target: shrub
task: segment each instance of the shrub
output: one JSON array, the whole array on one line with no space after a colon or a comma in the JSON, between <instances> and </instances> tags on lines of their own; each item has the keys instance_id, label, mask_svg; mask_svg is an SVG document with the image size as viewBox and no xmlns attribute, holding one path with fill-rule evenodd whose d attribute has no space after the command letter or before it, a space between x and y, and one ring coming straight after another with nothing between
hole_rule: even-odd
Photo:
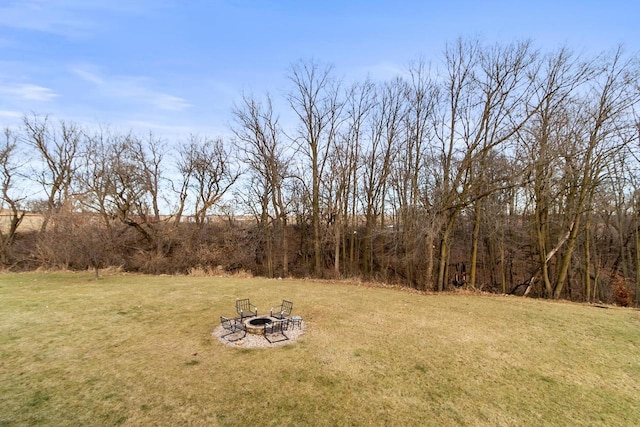
<instances>
[{"instance_id":1,"label":"shrub","mask_svg":"<svg viewBox=\"0 0 640 427\"><path fill-rule=\"evenodd\" d=\"M632 295L629 291L627 287L626 281L620 274L615 274L612 279L611 284L611 290L612 288L614 302L619 306L628 307L632 305Z\"/></svg>"}]
</instances>

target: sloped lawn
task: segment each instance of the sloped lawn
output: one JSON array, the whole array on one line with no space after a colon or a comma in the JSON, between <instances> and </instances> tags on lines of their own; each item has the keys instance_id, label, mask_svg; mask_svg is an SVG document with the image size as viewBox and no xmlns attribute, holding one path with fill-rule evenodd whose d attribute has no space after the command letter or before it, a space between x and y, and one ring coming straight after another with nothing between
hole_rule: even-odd
<instances>
[{"instance_id":1,"label":"sloped lawn","mask_svg":"<svg viewBox=\"0 0 640 427\"><path fill-rule=\"evenodd\" d=\"M218 277L190 277L111 275L95 282L90 273L0 274L0 425L196 425L309 425L313 426L376 425L563 425L640 425L640 311L618 308L605 309L584 305L509 297L456 294L420 294L398 289L361 286L348 283ZM305 317L306 331L297 342L280 348L244 349L226 346L210 335L222 315L233 316L235 298L249 297L263 314L286 298L294 302L294 313Z\"/></svg>"}]
</instances>

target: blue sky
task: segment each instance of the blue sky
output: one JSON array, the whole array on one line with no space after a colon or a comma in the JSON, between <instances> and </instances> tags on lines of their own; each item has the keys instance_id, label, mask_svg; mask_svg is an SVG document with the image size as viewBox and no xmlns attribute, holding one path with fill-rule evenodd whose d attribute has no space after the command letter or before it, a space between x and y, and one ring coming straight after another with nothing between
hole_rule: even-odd
<instances>
[{"instance_id":1,"label":"blue sky","mask_svg":"<svg viewBox=\"0 0 640 427\"><path fill-rule=\"evenodd\" d=\"M150 131L166 139L181 139L193 133L215 137L226 133L233 104L245 93L261 94L269 90L277 99L289 89L286 74L292 62L310 58L334 65L337 77L357 80L369 75L378 80L392 77L412 62L421 58L438 66L445 44L460 37L477 36L488 42L508 42L529 38L540 48L549 51L565 44L580 52L594 53L623 44L630 53L640 49L640 1L546 1L431 1L331 0L319 1L167 0L0 0L0 127L17 125L23 114L44 114L90 126L98 124L143 133Z\"/></svg>"}]
</instances>

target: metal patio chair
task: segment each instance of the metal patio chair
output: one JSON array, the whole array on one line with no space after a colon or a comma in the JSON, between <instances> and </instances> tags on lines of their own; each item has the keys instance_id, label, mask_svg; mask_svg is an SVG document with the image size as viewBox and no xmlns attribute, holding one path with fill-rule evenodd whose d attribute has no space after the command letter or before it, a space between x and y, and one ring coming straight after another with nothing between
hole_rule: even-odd
<instances>
[{"instance_id":1,"label":"metal patio chair","mask_svg":"<svg viewBox=\"0 0 640 427\"><path fill-rule=\"evenodd\" d=\"M257 316L257 308L255 305L251 304L249 299L237 299L236 302L236 310L239 315L241 320L248 317L252 317Z\"/></svg>"},{"instance_id":2,"label":"metal patio chair","mask_svg":"<svg viewBox=\"0 0 640 427\"><path fill-rule=\"evenodd\" d=\"M285 332L288 327L288 319L282 320L276 320L264 326L264 330L263 334L266 340L270 343L274 343L287 340L289 339Z\"/></svg>"},{"instance_id":3,"label":"metal patio chair","mask_svg":"<svg viewBox=\"0 0 640 427\"><path fill-rule=\"evenodd\" d=\"M222 337L224 339L231 342L239 340L246 336L246 327L243 322L239 319L235 318L228 318L220 315L221 326L227 331ZM235 335L233 338L227 338L233 335Z\"/></svg>"},{"instance_id":4,"label":"metal patio chair","mask_svg":"<svg viewBox=\"0 0 640 427\"><path fill-rule=\"evenodd\" d=\"M276 307L272 307L270 312L270 316L279 319L283 319L287 318L291 315L293 304L291 301L283 300L281 305Z\"/></svg>"}]
</instances>

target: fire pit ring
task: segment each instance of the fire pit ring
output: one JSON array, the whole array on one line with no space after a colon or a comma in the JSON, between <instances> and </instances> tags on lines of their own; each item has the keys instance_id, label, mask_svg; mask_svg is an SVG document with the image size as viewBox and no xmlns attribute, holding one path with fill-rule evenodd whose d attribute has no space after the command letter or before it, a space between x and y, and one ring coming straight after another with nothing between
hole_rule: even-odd
<instances>
[{"instance_id":1,"label":"fire pit ring","mask_svg":"<svg viewBox=\"0 0 640 427\"><path fill-rule=\"evenodd\" d=\"M259 335L263 334L264 326L272 323L276 319L269 316L260 316L254 317L248 319L244 321L246 328L247 333Z\"/></svg>"}]
</instances>

